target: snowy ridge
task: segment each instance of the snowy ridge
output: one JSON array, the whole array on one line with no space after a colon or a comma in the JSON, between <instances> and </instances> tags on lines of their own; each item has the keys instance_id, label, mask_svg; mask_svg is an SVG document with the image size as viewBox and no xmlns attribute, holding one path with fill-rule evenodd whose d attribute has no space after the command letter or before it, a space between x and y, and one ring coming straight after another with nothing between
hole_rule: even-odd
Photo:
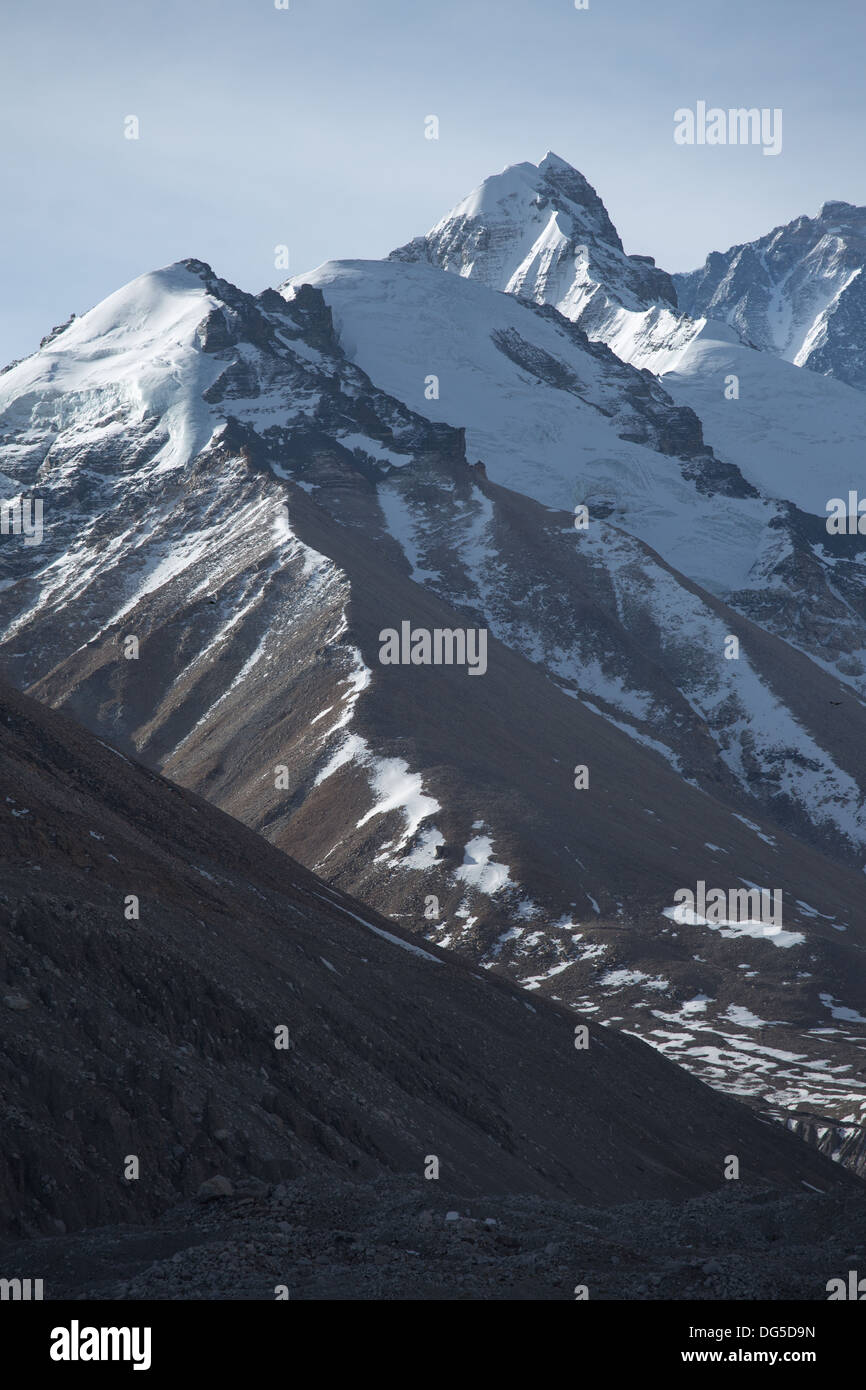
<instances>
[{"instance_id":1,"label":"snowy ridge","mask_svg":"<svg viewBox=\"0 0 866 1390\"><path fill-rule=\"evenodd\" d=\"M866 259L866 209L843 202L826 202L816 217L802 216L755 241L730 248L726 253L712 252L701 269L673 276L681 309L690 314L705 315L731 324L743 339L764 352L862 390L866 387L866 348L863 329L866 322L866 285L862 274Z\"/></svg>"},{"instance_id":2,"label":"snowy ridge","mask_svg":"<svg viewBox=\"0 0 866 1390\"><path fill-rule=\"evenodd\" d=\"M555 306L565 317L579 323L591 339L606 342L625 361L657 371L672 365L700 326L677 312L676 294L671 279L647 257L628 256L602 202L585 178L557 155L549 152L537 167L529 162L512 166L485 181L457 205L427 235L392 253L391 260L425 260L437 267L531 301Z\"/></svg>"}]
</instances>

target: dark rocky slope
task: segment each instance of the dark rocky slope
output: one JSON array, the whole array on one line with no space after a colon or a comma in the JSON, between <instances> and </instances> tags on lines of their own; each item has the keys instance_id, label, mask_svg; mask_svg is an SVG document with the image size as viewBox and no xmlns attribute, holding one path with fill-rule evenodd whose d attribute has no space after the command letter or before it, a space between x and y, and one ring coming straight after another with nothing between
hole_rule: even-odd
<instances>
[{"instance_id":1,"label":"dark rocky slope","mask_svg":"<svg viewBox=\"0 0 866 1390\"><path fill-rule=\"evenodd\" d=\"M704 1085L632 1037L589 1025L589 1047L575 1049L573 1016L432 948L423 951L397 928L324 884L248 829L196 797L124 758L64 717L5 687L0 695L2 1002L2 1153L0 1195L7 1234L27 1236L117 1221L145 1224L217 1173L264 1194L269 1184L304 1179L400 1177L410 1190L469 1196L515 1194L604 1205L651 1198L679 1199L732 1186L722 1178L726 1155L739 1156L743 1187L855 1192L858 1181L792 1135ZM440 1185L422 1176L430 1154L441 1162ZM292 1048L276 1050L274 1028L288 1025ZM123 906L132 893L139 898L140 919L126 920ZM130 1154L140 1161L138 1180L123 1176Z\"/></svg>"}]
</instances>

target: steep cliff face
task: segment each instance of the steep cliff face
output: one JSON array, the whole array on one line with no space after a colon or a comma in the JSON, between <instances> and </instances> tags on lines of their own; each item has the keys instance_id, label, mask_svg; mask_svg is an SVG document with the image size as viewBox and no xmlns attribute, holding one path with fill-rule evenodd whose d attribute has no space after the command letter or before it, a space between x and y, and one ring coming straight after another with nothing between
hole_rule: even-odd
<instances>
[{"instance_id":1,"label":"steep cliff face","mask_svg":"<svg viewBox=\"0 0 866 1390\"><path fill-rule=\"evenodd\" d=\"M712 252L701 269L673 276L679 307L685 314L720 319L734 327L746 342L787 361L862 390L866 388L866 289L862 273L866 262L866 208L834 200L824 204L816 217L801 216L752 242Z\"/></svg>"}]
</instances>

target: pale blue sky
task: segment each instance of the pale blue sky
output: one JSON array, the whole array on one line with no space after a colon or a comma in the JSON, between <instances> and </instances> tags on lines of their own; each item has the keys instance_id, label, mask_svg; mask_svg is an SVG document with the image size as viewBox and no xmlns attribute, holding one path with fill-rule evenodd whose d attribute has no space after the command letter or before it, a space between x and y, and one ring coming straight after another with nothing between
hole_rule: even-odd
<instances>
[{"instance_id":1,"label":"pale blue sky","mask_svg":"<svg viewBox=\"0 0 866 1390\"><path fill-rule=\"evenodd\" d=\"M651 254L668 270L692 269L711 250L752 238L831 198L866 204L864 141L866 7L858 0L590 0L589 11L575 11L573 0L295 0L278 12L272 0L3 0L0 18L0 104L2 177L0 362L31 352L52 325L85 309L139 273L188 255L207 260L225 277L254 292L286 276L274 268L274 245L288 244L293 274L333 257L377 257L426 229L487 174L553 149L581 170L600 192L629 252ZM751 147L683 148L673 143L673 111L702 99L715 106L782 107L784 144L778 159ZM124 139L123 120L132 113L140 119L140 140ZM424 139L424 117L440 118L440 140Z\"/></svg>"}]
</instances>

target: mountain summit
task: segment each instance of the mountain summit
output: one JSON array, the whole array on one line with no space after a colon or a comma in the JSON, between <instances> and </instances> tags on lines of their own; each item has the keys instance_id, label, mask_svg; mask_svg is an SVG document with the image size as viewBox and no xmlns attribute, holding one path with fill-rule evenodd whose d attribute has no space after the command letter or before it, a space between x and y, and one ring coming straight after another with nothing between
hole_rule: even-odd
<instances>
[{"instance_id":1,"label":"mountain summit","mask_svg":"<svg viewBox=\"0 0 866 1390\"><path fill-rule=\"evenodd\" d=\"M681 310L691 315L705 315L728 322L746 340L763 351L861 389L866 389L866 283L862 274L866 261L866 209L841 201L827 201L815 218L801 216L758 239L710 254L702 268L673 277Z\"/></svg>"},{"instance_id":2,"label":"mountain summit","mask_svg":"<svg viewBox=\"0 0 866 1390\"><path fill-rule=\"evenodd\" d=\"M696 325L680 325L674 281L647 256L628 256L601 198L585 177L561 157L550 151L538 165L526 162L507 167L502 173L486 179L422 237L391 253L392 260L421 261L538 303L553 305L566 317L579 323L591 339L608 342L621 357L640 366L655 365L660 348L670 350L694 336Z\"/></svg>"}]
</instances>

